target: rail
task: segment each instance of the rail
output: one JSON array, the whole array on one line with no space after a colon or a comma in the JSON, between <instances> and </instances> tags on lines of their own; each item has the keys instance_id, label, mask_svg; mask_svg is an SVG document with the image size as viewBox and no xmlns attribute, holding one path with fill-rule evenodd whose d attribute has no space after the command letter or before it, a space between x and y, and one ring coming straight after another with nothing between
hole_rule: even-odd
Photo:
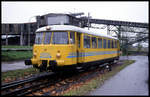
<instances>
[{"instance_id":1,"label":"rail","mask_svg":"<svg viewBox=\"0 0 150 97\"><path fill-rule=\"evenodd\" d=\"M23 85L24 85L28 83L31 84L31 82L33 82L37 80L46 78L46 77L55 74L53 72L47 73L43 72L45 73L40 74L36 74L35 76L22 80L12 82L8 83L2 84L1 89L1 95L4 96L8 95L6 96L11 95L21 95L29 93L25 91L33 87L38 87L38 85L42 85L42 83L39 83L35 85L25 86L24 86L21 88L15 88L20 86ZM8 91L11 89L13 89L13 91ZM22 91L24 92L21 92Z\"/></svg>"}]
</instances>

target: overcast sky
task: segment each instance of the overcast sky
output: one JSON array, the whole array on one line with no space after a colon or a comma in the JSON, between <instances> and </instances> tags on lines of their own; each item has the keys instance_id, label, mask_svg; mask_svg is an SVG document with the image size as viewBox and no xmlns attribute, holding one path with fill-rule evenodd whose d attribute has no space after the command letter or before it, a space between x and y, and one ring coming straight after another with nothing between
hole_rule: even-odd
<instances>
[{"instance_id":1,"label":"overcast sky","mask_svg":"<svg viewBox=\"0 0 150 97\"><path fill-rule=\"evenodd\" d=\"M72 12L70 13L79 12L84 12L87 17L88 11L92 17L92 18L101 19L118 20L136 22L141 22L148 23L148 15L149 9L148 11L149 4L148 6L148 1L140 2L126 2L103 2L86 2L69 2L65 1L61 2L47 2L49 1L41 2L34 2L36 1L28 2L20 2L16 1L12 2L4 2L4 1L0 4L2 4L2 17L1 19L2 23L23 23L28 22L35 21L34 16L47 14L48 13L67 13Z\"/></svg>"}]
</instances>

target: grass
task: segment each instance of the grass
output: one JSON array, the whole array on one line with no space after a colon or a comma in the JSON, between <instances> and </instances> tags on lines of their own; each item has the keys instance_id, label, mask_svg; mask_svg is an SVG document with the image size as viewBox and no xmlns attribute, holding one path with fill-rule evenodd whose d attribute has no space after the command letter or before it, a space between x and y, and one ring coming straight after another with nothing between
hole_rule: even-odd
<instances>
[{"instance_id":1,"label":"grass","mask_svg":"<svg viewBox=\"0 0 150 97\"><path fill-rule=\"evenodd\" d=\"M17 60L28 59L32 57L32 51L1 51L1 57L2 55L1 60L4 61L12 61ZM2 48L31 48L32 50L32 46L23 46L13 45L10 45L6 46L2 46Z\"/></svg>"},{"instance_id":2,"label":"grass","mask_svg":"<svg viewBox=\"0 0 150 97\"><path fill-rule=\"evenodd\" d=\"M23 46L13 45L9 45L7 46L2 46L2 48L32 48L32 46Z\"/></svg>"},{"instance_id":3,"label":"grass","mask_svg":"<svg viewBox=\"0 0 150 97\"><path fill-rule=\"evenodd\" d=\"M9 52L4 51L2 52L1 53L1 57L2 55L1 60L4 61L11 61L24 59L28 59L32 57L32 51L7 51Z\"/></svg>"},{"instance_id":4,"label":"grass","mask_svg":"<svg viewBox=\"0 0 150 97\"><path fill-rule=\"evenodd\" d=\"M111 72L107 72L106 74L103 74L95 78L94 78L89 81L88 81L79 87L77 88L72 89L63 94L63 96L76 95L85 95L90 91L95 89L101 86L104 82L106 80L113 76L118 72L122 70L124 68L130 64L131 64L135 62L135 60L127 60L123 62L125 63L124 64L120 66L118 66L114 68L113 69Z\"/></svg>"},{"instance_id":5,"label":"grass","mask_svg":"<svg viewBox=\"0 0 150 97\"><path fill-rule=\"evenodd\" d=\"M34 68L29 68L25 69L20 69L11 71L3 72L1 74L1 81L4 82L12 81L16 79L26 77L24 76L35 74L39 72L40 71L38 71Z\"/></svg>"}]
</instances>

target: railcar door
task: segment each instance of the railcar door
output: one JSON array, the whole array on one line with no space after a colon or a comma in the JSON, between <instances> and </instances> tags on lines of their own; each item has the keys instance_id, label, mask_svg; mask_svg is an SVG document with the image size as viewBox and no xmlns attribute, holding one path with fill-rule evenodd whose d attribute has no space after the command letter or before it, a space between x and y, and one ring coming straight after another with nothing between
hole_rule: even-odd
<instances>
[{"instance_id":1,"label":"railcar door","mask_svg":"<svg viewBox=\"0 0 150 97\"><path fill-rule=\"evenodd\" d=\"M77 64L77 52L76 39L76 32L74 32L70 31L69 34L70 38L69 36L69 43L71 47L72 51L71 53L70 51L70 58L72 58L72 63L73 65Z\"/></svg>"},{"instance_id":2,"label":"railcar door","mask_svg":"<svg viewBox=\"0 0 150 97\"><path fill-rule=\"evenodd\" d=\"M118 40L117 41L117 56L120 56L120 44Z\"/></svg>"},{"instance_id":3,"label":"railcar door","mask_svg":"<svg viewBox=\"0 0 150 97\"><path fill-rule=\"evenodd\" d=\"M82 57L83 59L82 54L83 56L82 49L82 41L83 43L82 38L82 34L77 32L76 47L77 45L77 63L82 63Z\"/></svg>"}]
</instances>

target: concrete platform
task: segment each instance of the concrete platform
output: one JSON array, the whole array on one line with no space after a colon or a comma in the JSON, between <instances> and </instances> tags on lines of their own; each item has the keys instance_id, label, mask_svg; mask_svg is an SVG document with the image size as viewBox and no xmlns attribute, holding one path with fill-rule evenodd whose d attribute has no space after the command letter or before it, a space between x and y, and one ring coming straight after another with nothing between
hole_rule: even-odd
<instances>
[{"instance_id":1,"label":"concrete platform","mask_svg":"<svg viewBox=\"0 0 150 97\"><path fill-rule=\"evenodd\" d=\"M25 69L31 67L32 67L32 65L28 66L27 67L24 63L24 60L20 60L22 61L16 61L6 62L2 62L1 65L1 72L4 72L12 70L21 69Z\"/></svg>"},{"instance_id":2,"label":"concrete platform","mask_svg":"<svg viewBox=\"0 0 150 97\"><path fill-rule=\"evenodd\" d=\"M105 82L101 87L96 89L97 90L92 91L88 94L87 95L104 95L132 95L141 95L148 96L149 94L149 90L148 86L149 82L148 78L149 74L148 60L148 56L129 56L128 59L131 60L136 60L136 62L128 66L116 74L116 75L109 79L105 81ZM119 59L123 60L127 59L127 57L122 57Z\"/></svg>"}]
</instances>

